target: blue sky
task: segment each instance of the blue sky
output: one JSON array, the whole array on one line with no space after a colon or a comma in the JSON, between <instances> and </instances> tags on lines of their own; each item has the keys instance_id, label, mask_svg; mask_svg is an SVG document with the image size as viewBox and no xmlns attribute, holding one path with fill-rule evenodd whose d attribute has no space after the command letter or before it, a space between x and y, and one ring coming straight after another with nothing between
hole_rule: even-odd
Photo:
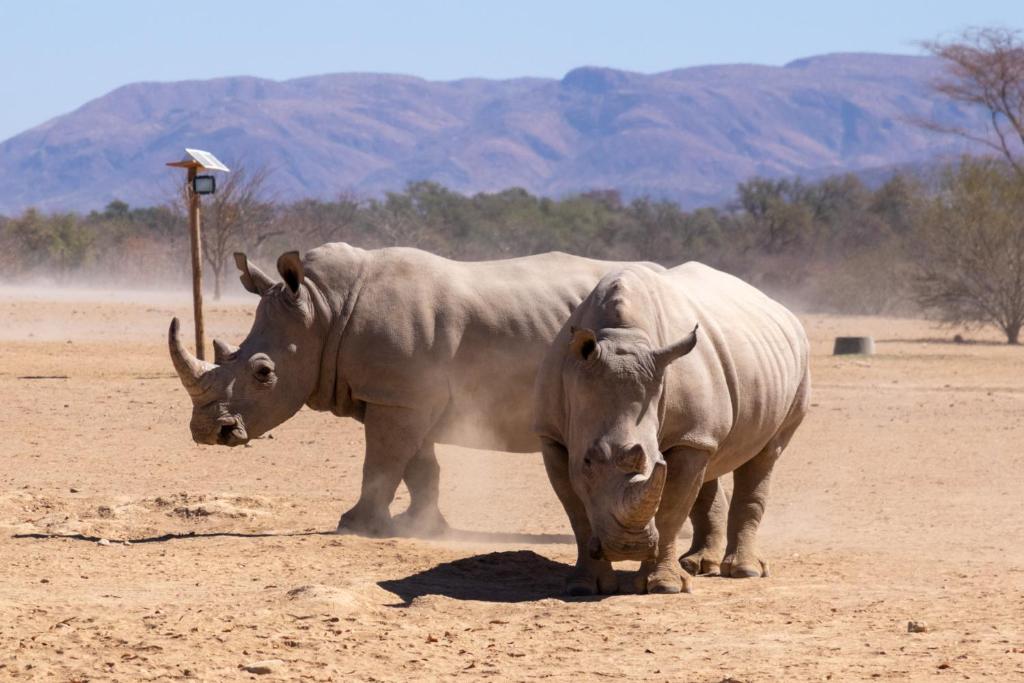
<instances>
[{"instance_id":1,"label":"blue sky","mask_svg":"<svg viewBox=\"0 0 1024 683\"><path fill-rule=\"evenodd\" d=\"M128 83L248 75L277 79L344 71L399 72L440 80L471 76L501 78L524 75L558 77L577 65L602 65L649 73L696 64L748 62L776 64L815 54L844 50L920 54L917 41L954 33L974 24L1024 28L1024 0L867 0L836 2L831 0L651 1L506 0L499 2L441 0L348 2L193 0L187 2L102 0L83 2L36 0L0 3L0 141Z\"/></svg>"}]
</instances>

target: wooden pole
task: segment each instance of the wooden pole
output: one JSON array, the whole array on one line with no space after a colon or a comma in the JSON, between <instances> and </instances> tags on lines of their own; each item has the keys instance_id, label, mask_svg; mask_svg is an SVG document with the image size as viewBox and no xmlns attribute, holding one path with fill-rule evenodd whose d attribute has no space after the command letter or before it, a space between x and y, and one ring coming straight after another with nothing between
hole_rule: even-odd
<instances>
[{"instance_id":1,"label":"wooden pole","mask_svg":"<svg viewBox=\"0 0 1024 683\"><path fill-rule=\"evenodd\" d=\"M196 349L196 356L201 360L205 360L205 334L203 317L202 284L202 264L200 222L200 196L193 191L193 182L197 174L197 170L193 165L188 168L187 192L189 199L189 209L193 294Z\"/></svg>"}]
</instances>

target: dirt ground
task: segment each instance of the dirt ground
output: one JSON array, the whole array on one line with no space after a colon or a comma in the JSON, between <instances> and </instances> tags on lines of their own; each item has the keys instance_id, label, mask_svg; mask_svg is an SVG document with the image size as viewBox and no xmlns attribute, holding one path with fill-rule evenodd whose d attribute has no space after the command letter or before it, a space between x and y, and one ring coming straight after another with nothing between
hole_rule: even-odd
<instances>
[{"instance_id":1,"label":"dirt ground","mask_svg":"<svg viewBox=\"0 0 1024 683\"><path fill-rule=\"evenodd\" d=\"M306 410L248 448L197 447L188 437L189 399L172 372L164 339L172 314L190 320L188 296L0 291L0 680L433 680L437 679L722 681L815 680L1024 680L1024 350L998 345L996 335L968 334L980 343L947 344L953 333L915 320L805 316L813 341L814 409L778 465L761 541L774 576L756 580L697 578L693 595L565 599L560 587L575 555L566 519L546 480L540 456L493 453L441 446L442 509L456 531L445 541L332 536L338 516L357 497L364 440L358 423ZM255 301L241 299L208 308L209 333L237 342L247 332ZM879 352L871 358L831 357L831 340L839 334L874 334ZM908 621L925 622L926 632L908 633ZM622 584L636 566L624 564ZM408 500L403 489L394 510Z\"/></svg>"}]
</instances>

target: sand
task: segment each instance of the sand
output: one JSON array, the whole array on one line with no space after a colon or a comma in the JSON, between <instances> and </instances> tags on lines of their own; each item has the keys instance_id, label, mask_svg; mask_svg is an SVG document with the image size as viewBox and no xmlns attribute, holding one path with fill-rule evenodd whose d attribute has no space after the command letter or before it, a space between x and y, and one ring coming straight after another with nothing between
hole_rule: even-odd
<instances>
[{"instance_id":1,"label":"sand","mask_svg":"<svg viewBox=\"0 0 1024 683\"><path fill-rule=\"evenodd\" d=\"M358 423L306 410L247 448L197 447L188 437L189 399L172 373L164 338L171 315L190 319L187 295L2 290L0 304L0 680L432 680L436 679L726 681L895 679L902 680L1024 679L1024 349L1000 346L996 335L971 333L974 344L947 344L954 333L917 320L804 316L813 343L814 409L778 465L760 541L774 571L771 579L697 578L693 595L565 599L560 588L575 554L566 519L546 480L540 458L440 446L443 511L456 531L450 540L370 539L330 534L358 493L364 439ZM209 332L237 343L249 327L255 300L242 299L208 307ZM830 356L833 336L874 334L878 353L868 358ZM923 632L907 632L910 621L923 623ZM635 565L622 565L625 586ZM409 500L401 490L394 511Z\"/></svg>"}]
</instances>

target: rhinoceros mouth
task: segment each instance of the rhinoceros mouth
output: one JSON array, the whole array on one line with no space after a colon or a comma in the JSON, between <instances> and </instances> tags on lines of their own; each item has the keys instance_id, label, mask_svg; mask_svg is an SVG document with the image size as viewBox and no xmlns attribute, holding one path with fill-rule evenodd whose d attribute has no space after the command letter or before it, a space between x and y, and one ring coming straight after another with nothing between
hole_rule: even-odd
<instances>
[{"instance_id":1,"label":"rhinoceros mouth","mask_svg":"<svg viewBox=\"0 0 1024 683\"><path fill-rule=\"evenodd\" d=\"M249 439L243 422L240 416L234 415L225 415L217 420L220 425L217 436L217 441L218 445L233 446L243 445L249 441Z\"/></svg>"},{"instance_id":2,"label":"rhinoceros mouth","mask_svg":"<svg viewBox=\"0 0 1024 683\"><path fill-rule=\"evenodd\" d=\"M595 534L590 540L588 547L588 552L593 559L604 559L609 561L648 560L656 557L659 541L659 536L655 527L638 532L621 529L616 533Z\"/></svg>"}]
</instances>

